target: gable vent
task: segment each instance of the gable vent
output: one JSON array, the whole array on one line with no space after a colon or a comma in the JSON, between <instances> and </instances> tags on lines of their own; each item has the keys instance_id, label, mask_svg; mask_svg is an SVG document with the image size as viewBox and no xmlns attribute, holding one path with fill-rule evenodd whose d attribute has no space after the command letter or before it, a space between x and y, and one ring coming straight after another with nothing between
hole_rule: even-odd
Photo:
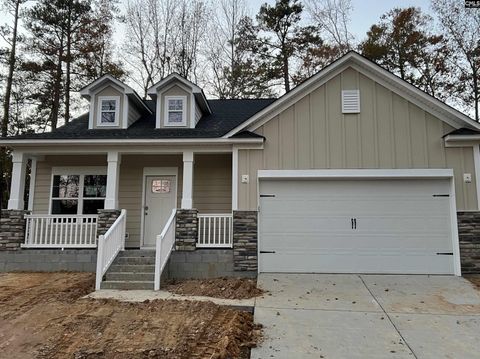
<instances>
[{"instance_id":1,"label":"gable vent","mask_svg":"<svg viewBox=\"0 0 480 359\"><path fill-rule=\"evenodd\" d=\"M360 111L360 95L359 90L342 90L342 113L359 113Z\"/></svg>"}]
</instances>

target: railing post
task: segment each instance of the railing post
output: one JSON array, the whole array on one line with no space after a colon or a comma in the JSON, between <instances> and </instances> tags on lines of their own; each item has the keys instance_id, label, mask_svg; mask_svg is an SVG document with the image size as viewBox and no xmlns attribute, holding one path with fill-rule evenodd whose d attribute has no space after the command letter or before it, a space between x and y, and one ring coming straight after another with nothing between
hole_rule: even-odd
<instances>
[{"instance_id":1,"label":"railing post","mask_svg":"<svg viewBox=\"0 0 480 359\"><path fill-rule=\"evenodd\" d=\"M123 210L123 219L122 236L122 241L121 250L124 251L125 249L125 245L126 229L126 225L127 211L125 210Z\"/></svg>"},{"instance_id":2,"label":"railing post","mask_svg":"<svg viewBox=\"0 0 480 359\"><path fill-rule=\"evenodd\" d=\"M103 263L104 239L104 235L100 235L98 239L97 261L96 276L96 283L95 288L96 290L100 290L103 274Z\"/></svg>"},{"instance_id":3,"label":"railing post","mask_svg":"<svg viewBox=\"0 0 480 359\"><path fill-rule=\"evenodd\" d=\"M155 265L154 286L154 290L156 291L160 290L160 278L161 274L160 272L161 262L160 264L161 258L161 254L162 240L161 235L157 235L156 240L156 246L155 261Z\"/></svg>"}]
</instances>

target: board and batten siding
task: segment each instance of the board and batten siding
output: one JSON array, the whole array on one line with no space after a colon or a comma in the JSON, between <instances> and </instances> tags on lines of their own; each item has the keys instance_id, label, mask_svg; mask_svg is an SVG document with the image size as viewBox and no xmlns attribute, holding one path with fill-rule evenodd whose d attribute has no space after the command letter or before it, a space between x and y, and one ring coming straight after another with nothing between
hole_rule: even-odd
<instances>
[{"instance_id":1,"label":"board and batten siding","mask_svg":"<svg viewBox=\"0 0 480 359\"><path fill-rule=\"evenodd\" d=\"M455 177L457 210L477 210L475 177L470 184L463 181L463 173L469 173L475 176L473 153L472 147L456 148L445 148L443 139L444 135L454 130L452 127L400 96L353 69L349 68L310 93L257 129L256 133L266 137L264 150L239 150L239 177L238 194L239 210L255 210L257 206L257 171L261 169L394 169L423 168L454 168ZM341 114L341 90L360 89L361 109L360 114ZM249 174L249 184L240 183L241 174Z\"/></svg>"}]
</instances>

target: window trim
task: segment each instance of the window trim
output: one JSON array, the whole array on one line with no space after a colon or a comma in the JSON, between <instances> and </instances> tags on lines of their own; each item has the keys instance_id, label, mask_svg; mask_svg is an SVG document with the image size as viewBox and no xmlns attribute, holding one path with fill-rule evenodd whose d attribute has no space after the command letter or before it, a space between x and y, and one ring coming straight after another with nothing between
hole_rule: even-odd
<instances>
[{"instance_id":1,"label":"window trim","mask_svg":"<svg viewBox=\"0 0 480 359\"><path fill-rule=\"evenodd\" d=\"M97 117L97 127L118 127L119 125L120 103L120 96L98 96ZM102 112L102 101L106 101L107 100L114 100L115 102L115 121L112 123L103 123L101 122Z\"/></svg>"},{"instance_id":2,"label":"window trim","mask_svg":"<svg viewBox=\"0 0 480 359\"><path fill-rule=\"evenodd\" d=\"M83 215L83 203L84 199L91 199L106 200L102 197L89 198L91 197L84 197L83 193L84 189L84 177L87 175L107 175L107 168L102 166L77 167L73 166L71 167L52 167L50 186L49 205L48 214L52 216L52 201L56 199L60 199L62 198L53 197L53 192L54 176L59 175L79 175L79 196L71 200L78 200L77 211L77 215Z\"/></svg>"},{"instance_id":3,"label":"window trim","mask_svg":"<svg viewBox=\"0 0 480 359\"><path fill-rule=\"evenodd\" d=\"M187 96L164 96L164 126L167 127L186 127L187 125ZM170 123L169 120L169 101L172 100L182 100L182 122L178 123Z\"/></svg>"}]
</instances>

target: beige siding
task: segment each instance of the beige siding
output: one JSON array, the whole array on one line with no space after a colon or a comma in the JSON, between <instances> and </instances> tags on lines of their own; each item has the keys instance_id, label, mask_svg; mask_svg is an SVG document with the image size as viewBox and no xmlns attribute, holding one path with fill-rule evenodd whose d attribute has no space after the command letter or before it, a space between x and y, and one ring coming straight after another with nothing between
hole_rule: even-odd
<instances>
[{"instance_id":1,"label":"beige siding","mask_svg":"<svg viewBox=\"0 0 480 359\"><path fill-rule=\"evenodd\" d=\"M264 135L266 139L264 150L239 150L239 179L242 174L250 174L250 184L239 183L239 209L255 209L257 205L257 183L256 174L258 169L318 169L367 168L453 168L455 172L457 206L459 210L477 210L475 180L468 184L463 182L463 173L475 174L472 148L445 148L442 136L454 129L408 101L354 70L350 68L309 94L259 128L255 132ZM361 109L360 114L341 114L341 89L360 89Z\"/></svg>"},{"instance_id":2,"label":"beige siding","mask_svg":"<svg viewBox=\"0 0 480 359\"><path fill-rule=\"evenodd\" d=\"M193 206L198 209L200 213L230 213L232 209L232 170L231 153L227 154L195 155L194 172Z\"/></svg>"},{"instance_id":3,"label":"beige siding","mask_svg":"<svg viewBox=\"0 0 480 359\"><path fill-rule=\"evenodd\" d=\"M91 156L46 156L44 161L37 162L37 168L33 206L33 213L38 214L45 214L49 213L49 205L51 189L52 173L52 167L75 166L106 166L106 156L93 155Z\"/></svg>"},{"instance_id":4,"label":"beige siding","mask_svg":"<svg viewBox=\"0 0 480 359\"><path fill-rule=\"evenodd\" d=\"M94 103L93 112L93 128L97 128L98 117L98 107L99 105L98 98L104 96L116 96L120 98L119 119L118 126L102 126L98 127L103 129L114 128L121 128L121 124L123 123L123 109L125 105L124 102L124 95L112 86L108 86L96 94L93 98Z\"/></svg>"}]
</instances>

